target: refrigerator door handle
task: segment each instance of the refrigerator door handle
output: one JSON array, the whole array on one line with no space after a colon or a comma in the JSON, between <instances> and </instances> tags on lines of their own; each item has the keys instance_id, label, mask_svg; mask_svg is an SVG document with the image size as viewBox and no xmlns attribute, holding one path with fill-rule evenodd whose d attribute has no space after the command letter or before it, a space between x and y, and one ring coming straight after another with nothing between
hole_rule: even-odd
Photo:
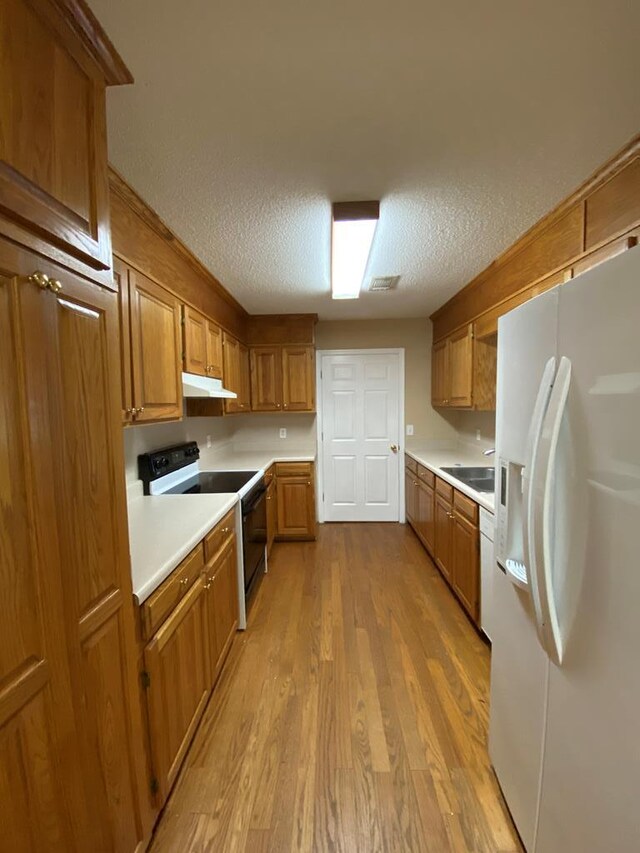
<instances>
[{"instance_id":1,"label":"refrigerator door handle","mask_svg":"<svg viewBox=\"0 0 640 853\"><path fill-rule=\"evenodd\" d=\"M560 666L563 656L563 643L554 592L553 573L552 501L559 436L568 396L571 379L571 360L562 356L557 372L540 438L538 451L531 478L529 516L531 525L529 543L532 559L532 573L535 577L536 598L534 603L538 633L541 644L553 662Z\"/></svg>"},{"instance_id":2,"label":"refrigerator door handle","mask_svg":"<svg viewBox=\"0 0 640 853\"><path fill-rule=\"evenodd\" d=\"M538 602L538 588L535 582L535 550L529 545L533 529L531 514L532 510L531 489L533 471L537 460L540 437L552 390L556 371L556 357L550 357L546 363L539 386L528 435L525 465L522 471L522 502L523 548L525 585L530 587L537 623L541 609ZM520 582L515 584L521 586Z\"/></svg>"}]
</instances>

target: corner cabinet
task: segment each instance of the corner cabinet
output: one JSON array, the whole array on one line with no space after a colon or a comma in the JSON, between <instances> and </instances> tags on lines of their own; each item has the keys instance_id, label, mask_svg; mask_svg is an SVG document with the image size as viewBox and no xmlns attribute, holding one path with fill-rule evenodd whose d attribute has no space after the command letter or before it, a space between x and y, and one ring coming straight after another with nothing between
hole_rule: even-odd
<instances>
[{"instance_id":1,"label":"corner cabinet","mask_svg":"<svg viewBox=\"0 0 640 853\"><path fill-rule=\"evenodd\" d=\"M183 305L183 358L184 370L189 373L223 379L222 331L218 325L188 305Z\"/></svg>"},{"instance_id":2,"label":"corner cabinet","mask_svg":"<svg viewBox=\"0 0 640 853\"><path fill-rule=\"evenodd\" d=\"M251 346L251 399L252 411L267 412L283 411L292 412L315 412L315 350L313 346L299 345Z\"/></svg>"},{"instance_id":3,"label":"corner cabinet","mask_svg":"<svg viewBox=\"0 0 640 853\"><path fill-rule=\"evenodd\" d=\"M312 540L316 538L315 484L312 463L276 463L277 529L276 538L280 540Z\"/></svg>"},{"instance_id":4,"label":"corner cabinet","mask_svg":"<svg viewBox=\"0 0 640 853\"><path fill-rule=\"evenodd\" d=\"M484 411L495 410L495 392L497 357L497 339L495 335L481 339L477 338L474 329L474 324L468 324L446 338L435 343L432 348L432 385L431 400L434 407L442 408L446 407Z\"/></svg>"},{"instance_id":5,"label":"corner cabinet","mask_svg":"<svg viewBox=\"0 0 640 853\"><path fill-rule=\"evenodd\" d=\"M182 415L181 345L181 303L171 293L133 268L114 257L114 278L119 288L122 402L122 419L124 424L180 419Z\"/></svg>"}]
</instances>

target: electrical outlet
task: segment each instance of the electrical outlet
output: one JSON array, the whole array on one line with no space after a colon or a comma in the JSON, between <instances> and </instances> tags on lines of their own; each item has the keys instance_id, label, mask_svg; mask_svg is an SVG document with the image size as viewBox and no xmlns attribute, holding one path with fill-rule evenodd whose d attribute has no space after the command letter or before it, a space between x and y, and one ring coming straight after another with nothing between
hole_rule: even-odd
<instances>
[{"instance_id":1,"label":"electrical outlet","mask_svg":"<svg viewBox=\"0 0 640 853\"><path fill-rule=\"evenodd\" d=\"M413 436L414 434L414 428L413 424L407 424L406 427L406 435L409 436Z\"/></svg>"},{"instance_id":2,"label":"electrical outlet","mask_svg":"<svg viewBox=\"0 0 640 853\"><path fill-rule=\"evenodd\" d=\"M287 429L285 428L280 428L279 433L280 440L281 439L286 439L287 437Z\"/></svg>"},{"instance_id":3,"label":"electrical outlet","mask_svg":"<svg viewBox=\"0 0 640 853\"><path fill-rule=\"evenodd\" d=\"M481 433L480 429L476 429L476 440L479 441L481 440Z\"/></svg>"},{"instance_id":4,"label":"electrical outlet","mask_svg":"<svg viewBox=\"0 0 640 853\"><path fill-rule=\"evenodd\" d=\"M207 435L206 438L206 446L207 448L211 448L212 446L212 440L211 435Z\"/></svg>"}]
</instances>

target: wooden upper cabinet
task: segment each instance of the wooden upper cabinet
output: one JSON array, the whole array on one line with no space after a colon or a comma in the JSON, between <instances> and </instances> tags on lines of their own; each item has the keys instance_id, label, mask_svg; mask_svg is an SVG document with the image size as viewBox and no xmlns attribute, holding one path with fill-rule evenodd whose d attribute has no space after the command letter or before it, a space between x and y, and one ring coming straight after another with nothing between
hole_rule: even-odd
<instances>
[{"instance_id":1,"label":"wooden upper cabinet","mask_svg":"<svg viewBox=\"0 0 640 853\"><path fill-rule=\"evenodd\" d=\"M448 346L449 350L448 361L449 382L448 405L455 407L471 407L473 403L473 324L469 324L448 338Z\"/></svg>"},{"instance_id":2,"label":"wooden upper cabinet","mask_svg":"<svg viewBox=\"0 0 640 853\"><path fill-rule=\"evenodd\" d=\"M449 374L448 365L448 341L445 339L433 345L432 352L432 386L431 390L432 402L433 406L444 406L448 404L448 378Z\"/></svg>"},{"instance_id":3,"label":"wooden upper cabinet","mask_svg":"<svg viewBox=\"0 0 640 853\"><path fill-rule=\"evenodd\" d=\"M240 370L239 385L240 390L239 397L239 407L242 412L247 412L251 410L251 389L250 366L249 352L248 347L241 343L239 345L239 372Z\"/></svg>"},{"instance_id":4,"label":"wooden upper cabinet","mask_svg":"<svg viewBox=\"0 0 640 853\"><path fill-rule=\"evenodd\" d=\"M240 386L241 375L240 370L240 345L238 340L230 334L223 332L223 358L224 368L223 370L225 387L230 391L234 392L238 395L238 399L227 399L224 401L226 413L235 413L240 411L240 407L242 390Z\"/></svg>"},{"instance_id":5,"label":"wooden upper cabinet","mask_svg":"<svg viewBox=\"0 0 640 853\"><path fill-rule=\"evenodd\" d=\"M121 417L123 424L130 424L134 421L131 344L131 330L129 296L130 289L129 270L126 264L114 255L113 260L113 278L118 291L119 318L120 366L121 409Z\"/></svg>"},{"instance_id":6,"label":"wooden upper cabinet","mask_svg":"<svg viewBox=\"0 0 640 853\"><path fill-rule=\"evenodd\" d=\"M207 374L214 378L223 379L223 341L221 328L211 320L207 320L206 327L206 340Z\"/></svg>"},{"instance_id":7,"label":"wooden upper cabinet","mask_svg":"<svg viewBox=\"0 0 640 853\"><path fill-rule=\"evenodd\" d=\"M282 387L283 409L290 411L315 411L315 378L314 374L315 356L315 349L310 346L294 346L288 345L282 347Z\"/></svg>"},{"instance_id":8,"label":"wooden upper cabinet","mask_svg":"<svg viewBox=\"0 0 640 853\"><path fill-rule=\"evenodd\" d=\"M281 348L277 346L259 346L252 347L250 352L251 380L251 398L252 410L261 412L276 411L282 409L282 363Z\"/></svg>"},{"instance_id":9,"label":"wooden upper cabinet","mask_svg":"<svg viewBox=\"0 0 640 853\"><path fill-rule=\"evenodd\" d=\"M110 239L105 112L105 85L133 80L85 4L77 18L57 2L30 3L25 0L3 0L0 18L0 78L2 82L0 97L0 191L2 202L0 229L4 234L48 257L68 264L110 287L111 245Z\"/></svg>"},{"instance_id":10,"label":"wooden upper cabinet","mask_svg":"<svg viewBox=\"0 0 640 853\"><path fill-rule=\"evenodd\" d=\"M183 360L185 372L201 375L208 375L207 344L207 319L188 305L183 305Z\"/></svg>"},{"instance_id":11,"label":"wooden upper cabinet","mask_svg":"<svg viewBox=\"0 0 640 853\"><path fill-rule=\"evenodd\" d=\"M129 276L130 284L129 295L131 326L131 342L134 404L136 422L176 419L182 417L181 340L181 306L179 300L159 285L137 271L130 270Z\"/></svg>"}]
</instances>

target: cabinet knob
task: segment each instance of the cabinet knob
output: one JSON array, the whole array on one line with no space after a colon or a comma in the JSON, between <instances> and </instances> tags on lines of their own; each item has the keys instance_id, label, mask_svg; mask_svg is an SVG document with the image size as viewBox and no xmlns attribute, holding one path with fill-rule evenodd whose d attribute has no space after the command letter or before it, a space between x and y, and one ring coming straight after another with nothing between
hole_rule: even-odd
<instances>
[{"instance_id":1,"label":"cabinet knob","mask_svg":"<svg viewBox=\"0 0 640 853\"><path fill-rule=\"evenodd\" d=\"M287 403L283 404L283 408L287 409L285 408L287 408L287 404L285 404Z\"/></svg>"},{"instance_id":2,"label":"cabinet knob","mask_svg":"<svg viewBox=\"0 0 640 853\"><path fill-rule=\"evenodd\" d=\"M209 582L204 584L204 588L205 590L209 590L211 586L211 583Z\"/></svg>"},{"instance_id":3,"label":"cabinet knob","mask_svg":"<svg viewBox=\"0 0 640 853\"><path fill-rule=\"evenodd\" d=\"M126 408L125 410L125 414L130 415L136 414L134 413L136 412L135 408Z\"/></svg>"},{"instance_id":4,"label":"cabinet knob","mask_svg":"<svg viewBox=\"0 0 640 853\"><path fill-rule=\"evenodd\" d=\"M179 583L180 583L181 586L187 586L189 582L189 580L186 576L185 578L182 578Z\"/></svg>"},{"instance_id":5,"label":"cabinet knob","mask_svg":"<svg viewBox=\"0 0 640 853\"><path fill-rule=\"evenodd\" d=\"M59 280L50 278L45 274L40 271L36 271L27 278L30 282L37 285L41 289L50 291L56 294L62 291L63 287L61 282Z\"/></svg>"},{"instance_id":6,"label":"cabinet knob","mask_svg":"<svg viewBox=\"0 0 640 853\"><path fill-rule=\"evenodd\" d=\"M145 410L144 407L140 407L136 409L133 410L138 414L142 414Z\"/></svg>"}]
</instances>

